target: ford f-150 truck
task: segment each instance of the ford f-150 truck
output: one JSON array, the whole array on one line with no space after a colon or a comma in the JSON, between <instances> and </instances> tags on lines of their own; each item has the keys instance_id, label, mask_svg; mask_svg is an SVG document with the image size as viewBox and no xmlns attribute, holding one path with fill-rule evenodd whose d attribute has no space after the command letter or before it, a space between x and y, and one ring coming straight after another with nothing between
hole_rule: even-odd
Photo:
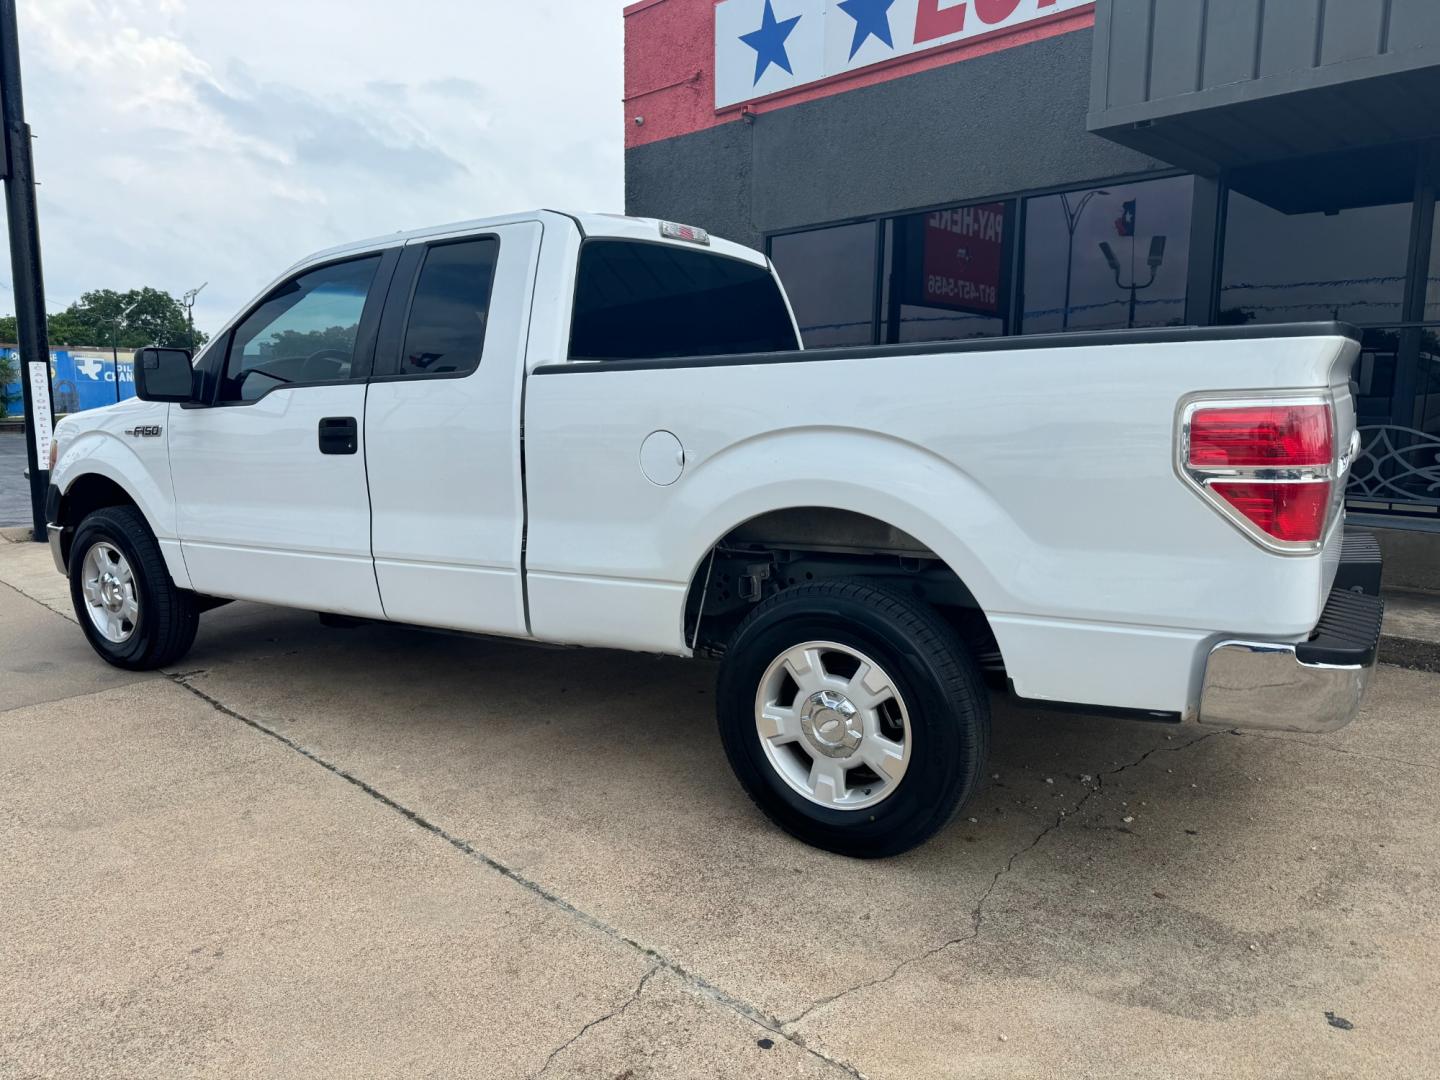
<instances>
[{"instance_id":1,"label":"ford f-150 truck","mask_svg":"<svg viewBox=\"0 0 1440 1080\"><path fill-rule=\"evenodd\" d=\"M1343 486L1358 445L1350 378L1358 341L1343 325L1131 331L805 351L781 283L764 255L670 222L545 211L391 236L322 252L287 270L198 354L151 348L137 353L137 400L66 418L57 426L50 495L50 541L86 637L105 661L134 670L174 665L194 642L200 613L235 598L312 610L331 618L377 620L555 643L718 658L719 735L742 786L778 825L812 844L859 856L893 855L935 834L973 793L987 757L991 686L1028 700L1178 723L1328 732L1353 718L1375 661L1381 613L1374 539L1344 531Z\"/></svg>"}]
</instances>

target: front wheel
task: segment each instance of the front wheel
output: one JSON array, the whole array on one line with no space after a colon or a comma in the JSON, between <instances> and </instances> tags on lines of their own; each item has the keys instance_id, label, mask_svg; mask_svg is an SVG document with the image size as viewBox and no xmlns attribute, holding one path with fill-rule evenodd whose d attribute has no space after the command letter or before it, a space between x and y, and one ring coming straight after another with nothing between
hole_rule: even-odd
<instances>
[{"instance_id":1,"label":"front wheel","mask_svg":"<svg viewBox=\"0 0 1440 1080\"><path fill-rule=\"evenodd\" d=\"M143 516L132 507L106 507L89 514L78 527L70 550L69 575L72 602L81 627L94 650L109 664L130 670L151 670L171 664L185 655L193 643L198 627L199 604L195 594L178 588L171 579L160 549Z\"/></svg>"},{"instance_id":2,"label":"front wheel","mask_svg":"<svg viewBox=\"0 0 1440 1080\"><path fill-rule=\"evenodd\" d=\"M739 781L763 812L793 836L821 848L856 857L885 857L916 847L944 827L974 791L989 750L989 711L980 671L955 633L928 604L860 580L812 583L784 590L756 607L738 629L721 666L717 699L722 742Z\"/></svg>"}]
</instances>

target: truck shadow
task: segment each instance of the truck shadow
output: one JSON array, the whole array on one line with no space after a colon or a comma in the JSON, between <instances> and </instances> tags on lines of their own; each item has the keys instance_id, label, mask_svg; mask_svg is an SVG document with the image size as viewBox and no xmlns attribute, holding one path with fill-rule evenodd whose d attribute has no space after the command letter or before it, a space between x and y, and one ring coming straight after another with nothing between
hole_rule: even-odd
<instances>
[{"instance_id":1,"label":"truck shadow","mask_svg":"<svg viewBox=\"0 0 1440 1080\"><path fill-rule=\"evenodd\" d=\"M1246 1014L1282 1000L1288 986L1310 983L1329 941L1366 939L1376 931L1336 912L1382 912L1375 890L1407 892L1401 863L1372 866L1366 879L1320 853L1376 841L1389 828L1379 808L1356 806L1342 829L1325 801L1337 767L1365 772L1366 762L1281 740L1027 709L995 698L993 756L981 786L953 825L928 845L896 859L866 864L807 848L774 829L750 804L730 774L715 730L712 664L605 651L541 648L385 626L330 631L308 615L237 605L210 615L181 681L381 790L384 795L585 911L599 912L634 941L677 943L676 963L731 973L727 988L779 1014L833 992L851 974L928 963L963 985L998 978L1047 979L1116 1004L1204 1019ZM813 950L803 970L787 970L779 960L801 940ZM851 927L843 936L816 933L825 924ZM1345 973L1358 979L1370 965L1358 959Z\"/></svg>"}]
</instances>

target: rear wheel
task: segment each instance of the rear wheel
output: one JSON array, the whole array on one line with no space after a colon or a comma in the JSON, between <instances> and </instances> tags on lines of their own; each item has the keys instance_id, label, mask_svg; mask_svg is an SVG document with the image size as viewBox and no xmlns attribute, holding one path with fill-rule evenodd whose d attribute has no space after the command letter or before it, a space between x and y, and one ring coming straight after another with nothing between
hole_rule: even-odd
<instances>
[{"instance_id":1,"label":"rear wheel","mask_svg":"<svg viewBox=\"0 0 1440 1080\"><path fill-rule=\"evenodd\" d=\"M69 575L72 600L79 624L93 648L108 663L131 670L150 670L173 663L188 653L198 630L199 601L195 594L174 586L158 544L141 514L133 507L105 507L87 516L76 531L70 554Z\"/></svg>"},{"instance_id":2,"label":"rear wheel","mask_svg":"<svg viewBox=\"0 0 1440 1080\"><path fill-rule=\"evenodd\" d=\"M988 753L989 710L981 676L972 657L948 625L924 602L860 581L817 582L788 589L757 606L736 632L721 669L718 702L721 736L736 776L763 812L792 835L825 849L860 857L892 856L919 845L946 825L973 791Z\"/></svg>"}]
</instances>

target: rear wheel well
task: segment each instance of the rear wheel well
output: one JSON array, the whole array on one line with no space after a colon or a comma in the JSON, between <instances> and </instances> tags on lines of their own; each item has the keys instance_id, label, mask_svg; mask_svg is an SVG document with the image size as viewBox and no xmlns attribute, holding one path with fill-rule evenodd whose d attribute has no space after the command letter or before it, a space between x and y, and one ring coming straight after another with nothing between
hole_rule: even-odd
<instances>
[{"instance_id":1,"label":"rear wheel well","mask_svg":"<svg viewBox=\"0 0 1440 1080\"><path fill-rule=\"evenodd\" d=\"M786 509L763 514L732 529L702 558L689 587L685 612L686 640L702 655L720 656L740 623L758 603L788 587L836 578L865 579L926 601L950 623L970 649L987 676L1004 679L1004 665L988 620L966 584L935 552L908 533L875 518L852 511L815 507Z\"/></svg>"}]
</instances>

